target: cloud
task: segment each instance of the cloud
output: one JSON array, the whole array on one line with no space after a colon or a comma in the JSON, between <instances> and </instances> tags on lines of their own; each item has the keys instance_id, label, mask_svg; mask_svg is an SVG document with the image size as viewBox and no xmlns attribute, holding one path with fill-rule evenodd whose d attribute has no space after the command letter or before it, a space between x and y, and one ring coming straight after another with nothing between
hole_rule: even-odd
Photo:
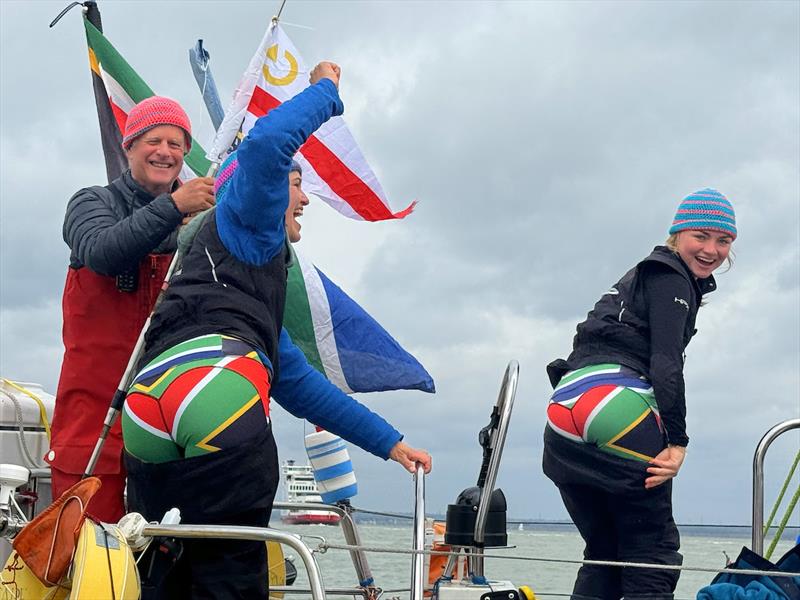
<instances>
[{"instance_id":1,"label":"cloud","mask_svg":"<svg viewBox=\"0 0 800 600\"><path fill-rule=\"evenodd\" d=\"M601 3L520 2L288 3L282 19L315 29L285 28L308 62L329 58L342 64L345 116L395 209L419 199L416 211L402 222L374 224L347 222L317 201L305 212L301 250L424 362L437 381L437 395L401 392L362 398L405 433L409 442L432 451L436 468L429 481L429 505L439 511L476 478L481 453L475 436L486 423L508 360L521 362L520 385L499 481L508 494L511 515L562 518L564 511L554 487L541 473L541 435L549 389L543 365L569 352L574 329L602 292L663 239L681 197L705 185L719 188L733 200L739 225L735 263L698 317L699 334L689 347L686 374L690 445L688 459L675 488L676 515L682 521L748 521L752 451L763 432L779 420L800 415L800 174L800 6L785 2ZM0 2L0 86L0 372L36 380L54 390L61 352L59 300L69 255L60 233L66 200L80 187L101 183L104 177L82 30L75 10L51 31L44 28L63 2ZM100 6L109 39L155 90L184 102L202 143L212 132L185 57L198 37L204 38L223 100L228 98L272 15L258 4L227 2L223 11L204 3L158 3L158 20L170 27L141 26L156 3L108 2ZM410 511L412 489L396 468L353 450L362 489L359 506ZM302 424L275 410L281 457L301 458ZM771 450L769 472L774 482L798 441L794 434Z\"/></svg>"},{"instance_id":2,"label":"cloud","mask_svg":"<svg viewBox=\"0 0 800 600\"><path fill-rule=\"evenodd\" d=\"M35 382L41 384L51 395L55 392L63 349L60 343L61 322L60 313L60 301L52 300L33 307L8 308L4 305L0 311L0 376L18 381Z\"/></svg>"}]
</instances>

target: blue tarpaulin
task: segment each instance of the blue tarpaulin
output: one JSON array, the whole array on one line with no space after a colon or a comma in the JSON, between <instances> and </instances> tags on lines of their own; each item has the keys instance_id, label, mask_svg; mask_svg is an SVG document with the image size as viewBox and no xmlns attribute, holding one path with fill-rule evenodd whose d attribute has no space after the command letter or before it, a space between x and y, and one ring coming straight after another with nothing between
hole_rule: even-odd
<instances>
[{"instance_id":1,"label":"blue tarpaulin","mask_svg":"<svg viewBox=\"0 0 800 600\"><path fill-rule=\"evenodd\" d=\"M707 586L698 591L697 600L800 600L800 577L793 577L721 573ZM729 568L796 573L800 572L800 545L797 545L774 564L744 547L739 556Z\"/></svg>"}]
</instances>

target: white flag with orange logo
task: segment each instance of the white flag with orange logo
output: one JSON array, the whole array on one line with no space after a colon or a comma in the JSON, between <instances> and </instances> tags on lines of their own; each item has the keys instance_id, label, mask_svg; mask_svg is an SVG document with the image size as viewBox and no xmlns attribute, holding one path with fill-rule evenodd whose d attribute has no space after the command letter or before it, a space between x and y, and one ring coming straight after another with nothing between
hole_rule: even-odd
<instances>
[{"instance_id":1,"label":"white flag with orange logo","mask_svg":"<svg viewBox=\"0 0 800 600\"><path fill-rule=\"evenodd\" d=\"M305 190L319 197L343 215L359 220L374 221L403 218L412 211L415 203L396 213L392 212L381 186L341 117L333 117L311 136L301 148L296 158L303 168L303 186ZM273 21L237 88L207 157L213 161L221 161L234 149L258 119L283 102L291 98L308 86L308 72L299 53L280 26Z\"/></svg>"}]
</instances>

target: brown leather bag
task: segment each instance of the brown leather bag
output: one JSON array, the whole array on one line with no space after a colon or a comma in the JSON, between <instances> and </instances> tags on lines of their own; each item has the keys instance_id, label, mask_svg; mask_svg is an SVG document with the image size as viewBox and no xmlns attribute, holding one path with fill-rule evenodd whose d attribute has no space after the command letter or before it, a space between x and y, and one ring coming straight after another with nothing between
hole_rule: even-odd
<instances>
[{"instance_id":1,"label":"brown leather bag","mask_svg":"<svg viewBox=\"0 0 800 600\"><path fill-rule=\"evenodd\" d=\"M57 584L66 573L70 565L85 516L86 507L89 501L100 488L101 482L97 477L90 477L80 481L66 491L46 509L26 525L14 540L13 547L25 563L41 582L51 586Z\"/></svg>"}]
</instances>

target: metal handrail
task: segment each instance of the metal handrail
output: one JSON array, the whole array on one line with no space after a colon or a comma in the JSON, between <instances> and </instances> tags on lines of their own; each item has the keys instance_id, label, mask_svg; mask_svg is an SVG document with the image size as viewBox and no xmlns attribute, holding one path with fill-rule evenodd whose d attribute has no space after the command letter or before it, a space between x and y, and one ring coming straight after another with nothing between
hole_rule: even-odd
<instances>
[{"instance_id":1,"label":"metal handrail","mask_svg":"<svg viewBox=\"0 0 800 600\"><path fill-rule=\"evenodd\" d=\"M484 485L482 489L475 522L474 539L476 547L482 549L485 535L485 530L489 507L497 476L504 446L516 391L519 374L519 363L515 360L511 360L506 369L497 401L500 415L497 429L495 430L491 444L492 451ZM473 554L470 558L471 573L481 577L484 575L484 559L482 554Z\"/></svg>"},{"instance_id":2,"label":"metal handrail","mask_svg":"<svg viewBox=\"0 0 800 600\"><path fill-rule=\"evenodd\" d=\"M273 502L273 509L286 510L309 510L326 511L340 516L340 523L347 545L361 547L361 540L350 511L337 505L309 502ZM371 585L374 580L368 562L366 554L360 550L351 550L350 554L360 585Z\"/></svg>"},{"instance_id":3,"label":"metal handrail","mask_svg":"<svg viewBox=\"0 0 800 600\"><path fill-rule=\"evenodd\" d=\"M423 600L424 586L423 575L424 577L424 554L421 553L425 550L425 475L423 466L418 463L416 469L414 478L415 482L415 508L414 513L413 550L420 552L414 555L412 562L411 583L411 600Z\"/></svg>"},{"instance_id":4,"label":"metal handrail","mask_svg":"<svg viewBox=\"0 0 800 600\"><path fill-rule=\"evenodd\" d=\"M33 468L29 469L30 473L30 479L34 480L37 479L51 479L51 469L48 465L47 467L41 467Z\"/></svg>"},{"instance_id":5,"label":"metal handrail","mask_svg":"<svg viewBox=\"0 0 800 600\"><path fill-rule=\"evenodd\" d=\"M184 524L172 525L153 524L145 526L142 534L147 537L201 538L206 539L233 539L263 541L272 540L288 546L298 553L307 571L312 600L325 600L326 596L319 567L312 553L298 536L273 529L243 526L191 525Z\"/></svg>"},{"instance_id":6,"label":"metal handrail","mask_svg":"<svg viewBox=\"0 0 800 600\"><path fill-rule=\"evenodd\" d=\"M783 421L775 425L763 436L758 444L754 454L753 465L752 525L752 550L759 555L763 554L763 542L764 538L763 525L764 501L764 460L767 449L777 437L789 430L800 428L800 418Z\"/></svg>"},{"instance_id":7,"label":"metal handrail","mask_svg":"<svg viewBox=\"0 0 800 600\"><path fill-rule=\"evenodd\" d=\"M369 600L374 597L368 589L362 587L345 588L347 587L337 588L326 587L325 592L328 596L346 596L353 597L360 596L367 600ZM283 585L270 585L269 588L270 593L292 595L298 595L302 594L306 596L311 593L311 589L302 587Z\"/></svg>"}]
</instances>

